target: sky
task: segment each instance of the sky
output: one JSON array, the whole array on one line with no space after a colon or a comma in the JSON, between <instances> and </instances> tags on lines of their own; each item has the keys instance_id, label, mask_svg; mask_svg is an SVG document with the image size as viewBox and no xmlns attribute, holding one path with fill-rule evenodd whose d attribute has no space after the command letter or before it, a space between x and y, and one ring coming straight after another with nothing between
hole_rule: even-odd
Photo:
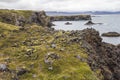
<instances>
[{"instance_id":1,"label":"sky","mask_svg":"<svg viewBox=\"0 0 120 80\"><path fill-rule=\"evenodd\" d=\"M38 10L53 11L75 11L73 12L80 11L120 11L120 0L0 0L0 9L18 9L33 10Z\"/></svg>"}]
</instances>

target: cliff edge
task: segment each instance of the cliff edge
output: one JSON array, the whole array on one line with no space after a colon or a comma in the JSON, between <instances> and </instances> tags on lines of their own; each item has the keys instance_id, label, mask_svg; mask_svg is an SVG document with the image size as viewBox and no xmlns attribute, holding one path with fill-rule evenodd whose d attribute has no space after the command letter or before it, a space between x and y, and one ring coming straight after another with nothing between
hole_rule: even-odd
<instances>
[{"instance_id":1,"label":"cliff edge","mask_svg":"<svg viewBox=\"0 0 120 80\"><path fill-rule=\"evenodd\" d=\"M11 10L4 9L0 10L0 22L2 22L15 25L18 26L22 26L22 27L27 25L34 24L34 23L42 26L49 26L50 28L51 25L49 17L48 17L44 11L38 11L40 12L36 11L32 11L28 10L29 11L25 10Z\"/></svg>"}]
</instances>

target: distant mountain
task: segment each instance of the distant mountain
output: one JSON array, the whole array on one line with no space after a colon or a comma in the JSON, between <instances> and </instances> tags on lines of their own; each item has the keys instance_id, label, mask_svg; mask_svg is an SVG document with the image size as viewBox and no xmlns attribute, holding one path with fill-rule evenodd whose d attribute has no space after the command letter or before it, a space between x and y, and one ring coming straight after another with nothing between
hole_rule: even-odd
<instances>
[{"instance_id":1,"label":"distant mountain","mask_svg":"<svg viewBox=\"0 0 120 80\"><path fill-rule=\"evenodd\" d=\"M63 12L51 11L46 11L47 15L52 15L50 16L55 15L74 15L83 14L87 14L100 15L113 14L120 14L120 11L113 12L109 11L91 11L79 12Z\"/></svg>"},{"instance_id":2,"label":"distant mountain","mask_svg":"<svg viewBox=\"0 0 120 80\"><path fill-rule=\"evenodd\" d=\"M93 14L120 14L120 11L115 12L103 11L96 11L94 12L90 12Z\"/></svg>"}]
</instances>

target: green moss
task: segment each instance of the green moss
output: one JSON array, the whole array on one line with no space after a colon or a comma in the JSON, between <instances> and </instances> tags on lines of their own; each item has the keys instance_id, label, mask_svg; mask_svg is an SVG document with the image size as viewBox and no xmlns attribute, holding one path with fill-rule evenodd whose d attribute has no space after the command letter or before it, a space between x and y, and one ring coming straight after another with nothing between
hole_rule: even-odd
<instances>
[{"instance_id":1,"label":"green moss","mask_svg":"<svg viewBox=\"0 0 120 80\"><path fill-rule=\"evenodd\" d=\"M2 22L15 25L16 23L16 19L18 19L20 17L24 18L24 20L28 20L28 18L32 15L33 11L27 10L12 10L2 9L4 10L0 10L0 22Z\"/></svg>"},{"instance_id":2,"label":"green moss","mask_svg":"<svg viewBox=\"0 0 120 80\"><path fill-rule=\"evenodd\" d=\"M30 17L33 12L34 11L28 10L9 10L5 9L7 10L3 9L4 10L0 10L0 15L12 16L10 15L15 14L20 16L24 16L26 18Z\"/></svg>"},{"instance_id":3,"label":"green moss","mask_svg":"<svg viewBox=\"0 0 120 80\"><path fill-rule=\"evenodd\" d=\"M10 30L8 31L18 30L19 28L20 27L16 26L4 23L0 22L0 28L1 32L3 30L4 31L5 31ZM2 29L2 30L1 30L1 29Z\"/></svg>"},{"instance_id":4,"label":"green moss","mask_svg":"<svg viewBox=\"0 0 120 80\"><path fill-rule=\"evenodd\" d=\"M69 39L65 37L68 33L57 32L54 34L51 33L43 28L44 27L34 25L26 30L20 31L18 27L16 26L11 25L3 23L0 23L0 31L2 28L1 34L6 32L7 31L6 37L2 38L1 36L0 45L0 63L6 63L9 65L9 69L14 70L16 70L16 68L22 67L28 70L29 72L21 76L19 76L20 80L61 80L98 80L97 76L90 68L87 63L80 60L73 56L80 55L82 58L87 59L87 55L88 56L82 48L79 47L81 46L77 44L79 43L73 43L69 44L66 42L70 40ZM53 66L53 70L48 70L48 64L47 66L44 62L44 59L45 55L49 52L54 52L60 56L60 59L54 61ZM34 48L34 50L32 54L31 55L27 55L26 52L31 49ZM56 48L54 48L50 47L52 42L53 42L56 44ZM59 38L55 39L56 36L59 36ZM61 48L65 49L62 51L60 51ZM15 31L13 30L17 30L17 32ZM5 76L8 77L8 75ZM2 79L1 76L0 79ZM24 43L25 42L27 43ZM1 55L2 54L4 55Z\"/></svg>"}]
</instances>

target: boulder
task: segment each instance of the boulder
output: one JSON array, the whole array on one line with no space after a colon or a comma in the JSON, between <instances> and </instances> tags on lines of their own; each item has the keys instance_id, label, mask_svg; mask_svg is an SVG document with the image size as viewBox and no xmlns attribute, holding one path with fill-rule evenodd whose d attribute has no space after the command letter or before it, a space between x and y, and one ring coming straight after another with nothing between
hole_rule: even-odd
<instances>
[{"instance_id":1,"label":"boulder","mask_svg":"<svg viewBox=\"0 0 120 80\"><path fill-rule=\"evenodd\" d=\"M5 72L3 71L8 71L8 68L6 64L4 64L0 63L0 71Z\"/></svg>"},{"instance_id":2,"label":"boulder","mask_svg":"<svg viewBox=\"0 0 120 80\"><path fill-rule=\"evenodd\" d=\"M51 44L51 48L56 48L56 44Z\"/></svg>"},{"instance_id":3,"label":"boulder","mask_svg":"<svg viewBox=\"0 0 120 80\"><path fill-rule=\"evenodd\" d=\"M24 68L19 68L17 71L17 76L19 76L23 75L29 71Z\"/></svg>"},{"instance_id":4,"label":"boulder","mask_svg":"<svg viewBox=\"0 0 120 80\"><path fill-rule=\"evenodd\" d=\"M30 57L34 52L35 49L33 48L29 49L26 50L26 55Z\"/></svg>"},{"instance_id":5,"label":"boulder","mask_svg":"<svg viewBox=\"0 0 120 80\"><path fill-rule=\"evenodd\" d=\"M66 49L62 48L61 47L60 51L64 51Z\"/></svg>"},{"instance_id":6,"label":"boulder","mask_svg":"<svg viewBox=\"0 0 120 80\"><path fill-rule=\"evenodd\" d=\"M54 61L60 58L59 55L53 52L49 53L48 52L45 56L44 60L45 64L49 65L48 66L48 69L51 70L53 70L53 65Z\"/></svg>"}]
</instances>

